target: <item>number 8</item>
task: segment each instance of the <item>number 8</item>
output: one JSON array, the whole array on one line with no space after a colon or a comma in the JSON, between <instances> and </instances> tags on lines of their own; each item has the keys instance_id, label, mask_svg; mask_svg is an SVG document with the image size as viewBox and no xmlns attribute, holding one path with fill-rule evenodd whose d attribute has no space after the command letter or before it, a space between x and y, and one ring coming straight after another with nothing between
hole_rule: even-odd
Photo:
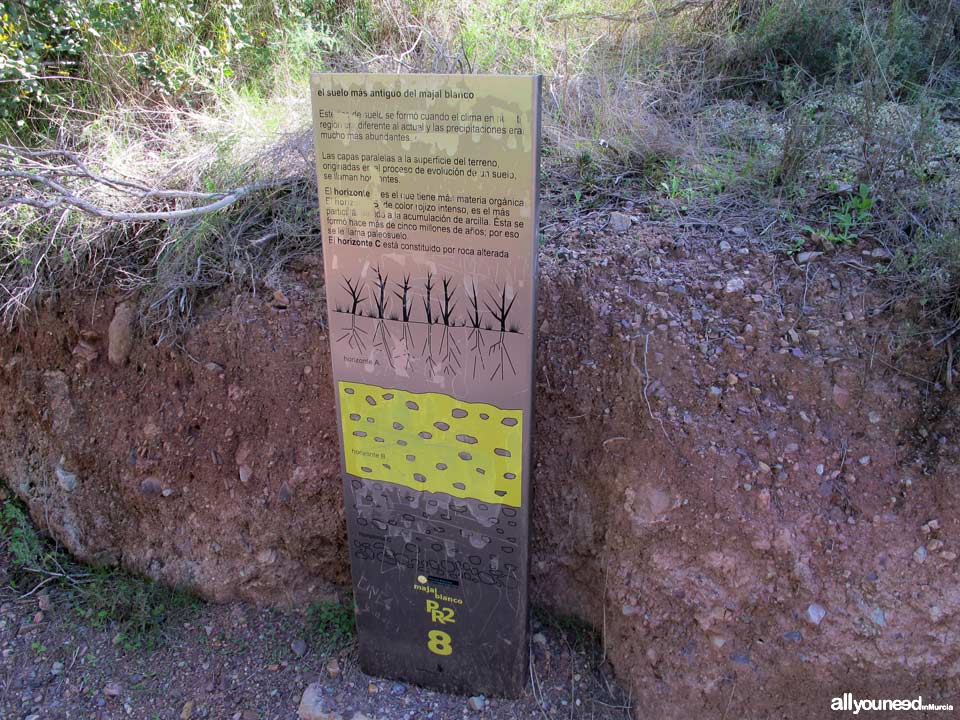
<instances>
[{"instance_id":1,"label":"number 8","mask_svg":"<svg viewBox=\"0 0 960 720\"><path fill-rule=\"evenodd\" d=\"M427 645L429 650L435 654L445 656L452 654L453 650L452 645L452 639L450 635L444 632L436 630L433 630L428 633L428 641Z\"/></svg>"}]
</instances>

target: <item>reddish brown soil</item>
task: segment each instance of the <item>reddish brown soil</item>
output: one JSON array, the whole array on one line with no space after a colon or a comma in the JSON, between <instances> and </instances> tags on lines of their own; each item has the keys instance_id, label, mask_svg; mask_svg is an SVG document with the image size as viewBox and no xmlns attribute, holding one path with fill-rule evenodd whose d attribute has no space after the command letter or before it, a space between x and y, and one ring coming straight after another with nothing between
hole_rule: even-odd
<instances>
[{"instance_id":1,"label":"reddish brown soil","mask_svg":"<svg viewBox=\"0 0 960 720\"><path fill-rule=\"evenodd\" d=\"M610 667L591 638L579 638L550 619L533 622L532 665L536 682L518 699L483 698L482 705L470 706L468 698L429 691L415 686L366 676L358 669L354 644L335 652L305 614L236 603L191 607L170 618L150 649L114 641L116 630L79 619L67 594L56 589L21 599L6 587L0 591L0 717L19 720L35 714L45 720L293 720L307 684L319 684L332 720L515 720L565 718L573 713L601 720L628 720L628 700L617 686ZM0 552L0 580L6 581L6 558Z\"/></svg>"},{"instance_id":2,"label":"reddish brown soil","mask_svg":"<svg viewBox=\"0 0 960 720\"><path fill-rule=\"evenodd\" d=\"M846 690L860 697L916 697L960 703L960 531L956 396L937 383L944 355L915 333L903 308L872 314L883 298L856 265L870 262L854 250L803 266L755 250L749 238L673 231L618 237L574 230L544 249L541 286L532 583L533 602L582 616L600 630L619 677L632 691L638 717L829 717L830 698ZM0 476L29 504L35 520L81 558L116 563L223 601L238 599L289 606L317 599L348 580L320 269L309 257L282 276L278 287L253 294L224 290L209 300L182 346L157 348L150 330L138 332L128 364L119 368L107 363L106 332L121 296L54 299L0 343ZM807 619L812 603L827 611L819 626ZM98 353L73 354L82 339Z\"/></svg>"}]
</instances>

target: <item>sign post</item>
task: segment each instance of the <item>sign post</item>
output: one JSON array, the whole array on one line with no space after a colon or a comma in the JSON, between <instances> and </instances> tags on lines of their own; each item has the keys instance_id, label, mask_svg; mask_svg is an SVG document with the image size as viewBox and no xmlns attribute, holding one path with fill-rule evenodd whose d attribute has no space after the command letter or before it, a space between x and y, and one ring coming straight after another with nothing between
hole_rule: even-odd
<instances>
[{"instance_id":1,"label":"sign post","mask_svg":"<svg viewBox=\"0 0 960 720\"><path fill-rule=\"evenodd\" d=\"M311 86L333 377L342 451L341 461L361 663L368 674L401 679L452 692L518 695L526 684L528 543L534 375L540 78L534 77L431 75L313 74Z\"/></svg>"}]
</instances>

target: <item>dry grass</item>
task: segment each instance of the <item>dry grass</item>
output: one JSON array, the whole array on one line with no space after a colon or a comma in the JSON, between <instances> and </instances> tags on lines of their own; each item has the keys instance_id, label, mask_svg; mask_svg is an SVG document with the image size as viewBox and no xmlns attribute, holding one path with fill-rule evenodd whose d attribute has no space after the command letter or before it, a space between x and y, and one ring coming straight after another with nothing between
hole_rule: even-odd
<instances>
[{"instance_id":1,"label":"dry grass","mask_svg":"<svg viewBox=\"0 0 960 720\"><path fill-rule=\"evenodd\" d=\"M9 173L13 167L58 180L58 186L109 215L101 218L63 203L64 193L21 177L0 177L7 203L19 197L42 207L15 204L0 212L0 231L5 238L0 269L4 296L0 301L0 316L8 329L36 298L55 291L113 283L142 297L145 322L158 324L161 338L189 320L194 303L203 292L230 282L252 286L293 256L319 248L312 141L305 119L307 98L281 98L269 104L237 96L227 98L218 114L170 108L101 116L95 126L82 126L82 154L46 157L38 164L11 149L0 155L0 168ZM203 213L203 206L232 197L236 198L216 213ZM149 189L132 193L119 181ZM78 163L89 172L77 173ZM128 214L120 223L115 214Z\"/></svg>"},{"instance_id":2,"label":"dry grass","mask_svg":"<svg viewBox=\"0 0 960 720\"><path fill-rule=\"evenodd\" d=\"M160 103L129 88L121 109L58 117L57 147L72 148L104 176L136 178L148 187L176 190L180 195L135 197L80 176L69 179L78 196L114 212L167 212L193 208L228 195L233 188L257 188L215 213L117 223L91 217L59 205L47 209L13 204L0 212L0 319L9 328L36 299L61 289L115 283L137 295L161 339L186 327L200 296L228 282L254 288L293 256L320 247L304 70L320 61L329 69L380 72L537 72L544 73L545 195L567 215L604 211L628 199L648 208L654 220L708 219L715 224L751 216L765 231L757 249L778 252L787 244L796 251L803 225L821 227L829 234L838 188L866 183L877 201L868 233L898 258L883 279L897 278L893 292L925 296L925 306L954 317L960 253L956 253L955 161L949 150L949 123L939 116L949 105L945 81L958 74L956 57L943 51L958 26L957 13L934 2L938 26L924 29L935 69L920 87L898 81L898 45L880 36L884 23L870 15L840 78L829 83L816 77L821 62L840 62L816 43L856 14L854 6L830 0L811 2L756 0L679 0L672 3L586 0L489 0L467 4L436 0L421 6L399 0L343 3L337 26L306 30L277 57L269 97L228 84L208 88L202 110ZM3 196L50 197L21 178L0 178ZM781 50L804 40L797 28L810 33L810 45L797 48L797 65L783 65Z\"/></svg>"}]
</instances>

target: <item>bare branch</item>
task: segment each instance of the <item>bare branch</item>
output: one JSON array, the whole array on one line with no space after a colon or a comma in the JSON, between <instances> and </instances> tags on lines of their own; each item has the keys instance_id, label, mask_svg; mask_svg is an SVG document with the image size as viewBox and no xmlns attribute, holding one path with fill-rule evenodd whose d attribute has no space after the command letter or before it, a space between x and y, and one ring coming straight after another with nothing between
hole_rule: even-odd
<instances>
[{"instance_id":1,"label":"bare branch","mask_svg":"<svg viewBox=\"0 0 960 720\"><path fill-rule=\"evenodd\" d=\"M76 153L62 149L36 150L0 144L0 155L6 155L39 167L46 171L45 177L51 174L57 176L84 177L120 192L130 194L141 199L164 198L218 199L228 193L219 193L161 189L153 188L140 180L105 176L92 170ZM38 162L51 157L65 157L73 167Z\"/></svg>"},{"instance_id":2,"label":"bare branch","mask_svg":"<svg viewBox=\"0 0 960 720\"><path fill-rule=\"evenodd\" d=\"M18 179L33 183L38 183L57 194L53 199L30 199L18 196L13 196L0 200L0 207L8 207L16 205L27 205L44 209L49 209L65 204L75 207L92 216L116 222L130 222L183 219L210 214L226 207L251 193L267 189L272 189L297 182L301 178L289 178L271 182L249 184L223 193L211 194L210 198L219 197L213 202L202 206L177 210L150 212L134 212L114 211L103 208L80 197L61 183L43 175L15 170L0 170L0 178ZM151 191L142 197L156 197L160 191Z\"/></svg>"}]
</instances>

